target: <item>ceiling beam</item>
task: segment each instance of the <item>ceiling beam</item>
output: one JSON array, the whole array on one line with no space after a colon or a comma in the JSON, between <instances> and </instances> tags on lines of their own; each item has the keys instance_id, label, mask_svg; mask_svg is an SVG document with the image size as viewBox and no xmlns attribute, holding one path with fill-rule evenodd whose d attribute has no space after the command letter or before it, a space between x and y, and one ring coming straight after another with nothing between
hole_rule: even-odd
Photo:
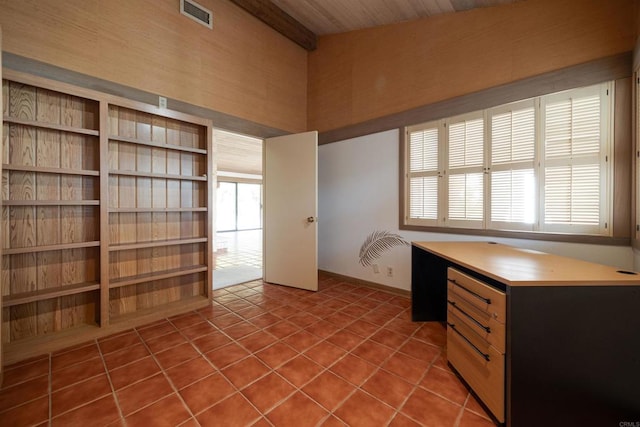
<instances>
[{"instance_id":1,"label":"ceiling beam","mask_svg":"<svg viewBox=\"0 0 640 427\"><path fill-rule=\"evenodd\" d=\"M231 2L239 6L277 31L307 50L307 51L316 50L317 36L298 21L274 4L269 0L231 0Z\"/></svg>"}]
</instances>

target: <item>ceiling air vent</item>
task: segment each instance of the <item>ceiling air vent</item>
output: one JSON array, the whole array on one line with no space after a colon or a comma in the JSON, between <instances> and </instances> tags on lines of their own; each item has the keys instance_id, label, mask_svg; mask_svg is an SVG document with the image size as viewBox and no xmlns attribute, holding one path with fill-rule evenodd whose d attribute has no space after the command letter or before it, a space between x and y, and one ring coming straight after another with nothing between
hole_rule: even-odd
<instances>
[{"instance_id":1,"label":"ceiling air vent","mask_svg":"<svg viewBox=\"0 0 640 427\"><path fill-rule=\"evenodd\" d=\"M180 0L180 12L184 15L193 20L211 29L212 29L212 12L192 0Z\"/></svg>"}]
</instances>

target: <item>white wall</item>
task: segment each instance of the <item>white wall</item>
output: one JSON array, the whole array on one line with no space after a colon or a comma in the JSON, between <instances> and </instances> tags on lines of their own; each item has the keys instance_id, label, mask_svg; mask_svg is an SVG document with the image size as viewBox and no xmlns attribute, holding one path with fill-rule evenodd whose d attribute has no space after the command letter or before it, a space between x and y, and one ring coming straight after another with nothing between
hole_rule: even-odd
<instances>
[{"instance_id":1,"label":"white wall","mask_svg":"<svg viewBox=\"0 0 640 427\"><path fill-rule=\"evenodd\" d=\"M490 238L464 235L403 231L399 231L399 134L398 129L380 133L319 146L319 269L410 291L410 250L409 246L393 248L376 261L381 271L376 275L371 267L365 268L359 264L359 250L366 237L375 230L384 230L399 234L409 241L421 241L454 240L460 241L489 240L529 249L533 249L610 265L629 270L634 269L634 253L630 247L577 244L518 239ZM386 277L387 266L393 267L393 277Z\"/></svg>"}]
</instances>

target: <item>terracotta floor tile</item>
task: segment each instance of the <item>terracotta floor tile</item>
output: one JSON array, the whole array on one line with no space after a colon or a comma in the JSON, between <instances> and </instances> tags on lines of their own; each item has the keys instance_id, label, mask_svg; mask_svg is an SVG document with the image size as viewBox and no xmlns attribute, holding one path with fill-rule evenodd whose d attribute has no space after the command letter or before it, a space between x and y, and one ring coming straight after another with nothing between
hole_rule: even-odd
<instances>
[{"instance_id":1,"label":"terracotta floor tile","mask_svg":"<svg viewBox=\"0 0 640 427\"><path fill-rule=\"evenodd\" d=\"M178 427L200 427L199 423L197 421L194 417L188 419L179 425Z\"/></svg>"},{"instance_id":2,"label":"terracotta floor tile","mask_svg":"<svg viewBox=\"0 0 640 427\"><path fill-rule=\"evenodd\" d=\"M220 317L230 313L228 309L222 305L215 302L214 301L211 305L197 310L197 312L203 316L208 319Z\"/></svg>"},{"instance_id":3,"label":"terracotta floor tile","mask_svg":"<svg viewBox=\"0 0 640 427\"><path fill-rule=\"evenodd\" d=\"M126 417L125 420L128 427L133 427L137 426L146 427L152 426L157 427L171 427L176 426L187 419L191 418L191 415L180 399L174 393L153 404L145 408Z\"/></svg>"},{"instance_id":4,"label":"terracotta floor tile","mask_svg":"<svg viewBox=\"0 0 640 427\"><path fill-rule=\"evenodd\" d=\"M248 319L251 323L261 328L264 328L272 325L282 320L281 318L270 313L264 313L264 314Z\"/></svg>"},{"instance_id":5,"label":"terracotta floor tile","mask_svg":"<svg viewBox=\"0 0 640 427\"><path fill-rule=\"evenodd\" d=\"M300 330L299 327L285 320L279 322L274 324L264 330L280 339L282 339Z\"/></svg>"},{"instance_id":6,"label":"terracotta floor tile","mask_svg":"<svg viewBox=\"0 0 640 427\"><path fill-rule=\"evenodd\" d=\"M218 329L206 321L202 322L198 323L187 328L181 329L181 333L185 336L190 340L194 340L200 337L216 332Z\"/></svg>"},{"instance_id":7,"label":"terracotta floor tile","mask_svg":"<svg viewBox=\"0 0 640 427\"><path fill-rule=\"evenodd\" d=\"M366 297L358 301L358 305L362 307L368 308L370 311L376 309L381 305L381 302L376 300L370 299Z\"/></svg>"},{"instance_id":8,"label":"terracotta floor tile","mask_svg":"<svg viewBox=\"0 0 640 427\"><path fill-rule=\"evenodd\" d=\"M282 306L277 308L269 311L274 315L282 318L286 318L290 316L299 312L299 309L288 305L284 305Z\"/></svg>"},{"instance_id":9,"label":"terracotta floor tile","mask_svg":"<svg viewBox=\"0 0 640 427\"><path fill-rule=\"evenodd\" d=\"M322 304L319 304L307 310L307 312L319 318L319 319L323 319L328 316L334 314L337 310L326 306Z\"/></svg>"},{"instance_id":10,"label":"terracotta floor tile","mask_svg":"<svg viewBox=\"0 0 640 427\"><path fill-rule=\"evenodd\" d=\"M460 420L459 427L495 427L496 425L494 422L487 419L467 410L465 410Z\"/></svg>"},{"instance_id":11,"label":"terracotta floor tile","mask_svg":"<svg viewBox=\"0 0 640 427\"><path fill-rule=\"evenodd\" d=\"M118 390L160 372L160 368L151 357L146 357L139 360L119 368L109 371L109 373L114 389Z\"/></svg>"},{"instance_id":12,"label":"terracotta floor tile","mask_svg":"<svg viewBox=\"0 0 640 427\"><path fill-rule=\"evenodd\" d=\"M146 341L164 335L171 333L176 331L176 328L169 321L165 320L152 326L146 327L141 327L137 329L138 334Z\"/></svg>"},{"instance_id":13,"label":"terracotta floor tile","mask_svg":"<svg viewBox=\"0 0 640 427\"><path fill-rule=\"evenodd\" d=\"M394 353L382 366L382 368L387 370L414 384L420 380L429 367L430 363L423 360L417 359L414 358L401 353Z\"/></svg>"},{"instance_id":14,"label":"terracotta floor tile","mask_svg":"<svg viewBox=\"0 0 640 427\"><path fill-rule=\"evenodd\" d=\"M263 413L265 413L272 408L281 402L295 391L296 389L275 372L274 371L242 390L242 394Z\"/></svg>"},{"instance_id":15,"label":"terracotta floor tile","mask_svg":"<svg viewBox=\"0 0 640 427\"><path fill-rule=\"evenodd\" d=\"M4 412L0 413L0 418L2 421L3 425L12 426L26 426L35 425L48 420L49 414L49 400L48 396L45 396L8 410Z\"/></svg>"},{"instance_id":16,"label":"terracotta floor tile","mask_svg":"<svg viewBox=\"0 0 640 427\"><path fill-rule=\"evenodd\" d=\"M321 425L323 427L349 427L343 421L339 419L332 415L324 421Z\"/></svg>"},{"instance_id":17,"label":"terracotta floor tile","mask_svg":"<svg viewBox=\"0 0 640 427\"><path fill-rule=\"evenodd\" d=\"M323 319L337 326L342 328L354 321L355 317L346 314L342 312L337 312Z\"/></svg>"},{"instance_id":18,"label":"terracotta floor tile","mask_svg":"<svg viewBox=\"0 0 640 427\"><path fill-rule=\"evenodd\" d=\"M237 299L228 303L225 303L225 306L229 309L234 312L238 312L239 311L247 308L254 307L254 305L240 298L237 298Z\"/></svg>"},{"instance_id":19,"label":"terracotta floor tile","mask_svg":"<svg viewBox=\"0 0 640 427\"><path fill-rule=\"evenodd\" d=\"M165 370L182 363L200 356L200 354L191 344L187 342L171 348L162 352L156 353L155 357L161 368Z\"/></svg>"},{"instance_id":20,"label":"terracotta floor tile","mask_svg":"<svg viewBox=\"0 0 640 427\"><path fill-rule=\"evenodd\" d=\"M423 425L409 418L401 413L397 413L389 425L389 427L422 427Z\"/></svg>"},{"instance_id":21,"label":"terracotta floor tile","mask_svg":"<svg viewBox=\"0 0 640 427\"><path fill-rule=\"evenodd\" d=\"M378 312L376 308L376 310L372 310L368 313L362 316L361 319L377 325L382 326L389 322L392 317L387 314Z\"/></svg>"},{"instance_id":22,"label":"terracotta floor tile","mask_svg":"<svg viewBox=\"0 0 640 427\"><path fill-rule=\"evenodd\" d=\"M238 311L236 313L245 319L249 320L266 312L261 308L256 306L252 306Z\"/></svg>"},{"instance_id":23,"label":"terracotta floor tile","mask_svg":"<svg viewBox=\"0 0 640 427\"><path fill-rule=\"evenodd\" d=\"M118 420L119 416L118 410L112 394L108 394L100 399L65 413L52 419L52 426L55 427L59 426L64 427L72 426L107 425Z\"/></svg>"},{"instance_id":24,"label":"terracotta floor tile","mask_svg":"<svg viewBox=\"0 0 640 427\"><path fill-rule=\"evenodd\" d=\"M49 380L48 376L41 376L11 387L3 388L0 392L0 413L14 407L48 394L49 392Z\"/></svg>"},{"instance_id":25,"label":"terracotta floor tile","mask_svg":"<svg viewBox=\"0 0 640 427\"><path fill-rule=\"evenodd\" d=\"M325 339L337 332L341 328L325 320L322 320L305 328L306 331Z\"/></svg>"},{"instance_id":26,"label":"terracotta floor tile","mask_svg":"<svg viewBox=\"0 0 640 427\"><path fill-rule=\"evenodd\" d=\"M223 329L224 333L232 338L237 340L241 338L251 334L259 330L259 328L252 324L246 321L238 323Z\"/></svg>"},{"instance_id":27,"label":"terracotta floor tile","mask_svg":"<svg viewBox=\"0 0 640 427\"><path fill-rule=\"evenodd\" d=\"M105 355L114 351L120 350L127 347L137 344L141 343L141 339L135 331L129 332L112 338L106 337L108 338L99 341L100 352Z\"/></svg>"},{"instance_id":28,"label":"terracotta floor tile","mask_svg":"<svg viewBox=\"0 0 640 427\"><path fill-rule=\"evenodd\" d=\"M180 394L193 413L197 414L224 399L235 392L235 389L224 376L219 373L215 373L180 390Z\"/></svg>"},{"instance_id":29,"label":"terracotta floor tile","mask_svg":"<svg viewBox=\"0 0 640 427\"><path fill-rule=\"evenodd\" d=\"M426 425L441 426L453 426L463 407L454 404L432 393L421 388L416 388L412 394L401 409L401 412L410 418L418 422Z\"/></svg>"},{"instance_id":30,"label":"terracotta floor tile","mask_svg":"<svg viewBox=\"0 0 640 427\"><path fill-rule=\"evenodd\" d=\"M143 358L149 356L150 354L145 345L140 343L121 350L112 352L104 356L104 360L108 370L112 370Z\"/></svg>"},{"instance_id":31,"label":"terracotta floor tile","mask_svg":"<svg viewBox=\"0 0 640 427\"><path fill-rule=\"evenodd\" d=\"M362 337L347 330L343 329L338 331L326 339L327 341L340 347L348 351L351 350L364 341Z\"/></svg>"},{"instance_id":32,"label":"terracotta floor tile","mask_svg":"<svg viewBox=\"0 0 640 427\"><path fill-rule=\"evenodd\" d=\"M363 316L368 313L370 309L362 306L357 303L344 307L342 310L339 311L355 318L359 318Z\"/></svg>"},{"instance_id":33,"label":"terracotta floor tile","mask_svg":"<svg viewBox=\"0 0 640 427\"><path fill-rule=\"evenodd\" d=\"M314 377L321 372L324 368L306 357L301 355L299 355L277 369L277 372L284 377L295 386L300 387L310 381Z\"/></svg>"},{"instance_id":34,"label":"terracotta floor tile","mask_svg":"<svg viewBox=\"0 0 640 427\"><path fill-rule=\"evenodd\" d=\"M49 371L49 357L45 357L28 363L15 365L4 367L2 388L6 388L43 375L48 375Z\"/></svg>"},{"instance_id":35,"label":"terracotta floor tile","mask_svg":"<svg viewBox=\"0 0 640 427\"><path fill-rule=\"evenodd\" d=\"M197 312L191 312L186 314L182 315L175 316L168 319L176 328L182 330L193 326L200 323L204 320Z\"/></svg>"},{"instance_id":36,"label":"terracotta floor tile","mask_svg":"<svg viewBox=\"0 0 640 427\"><path fill-rule=\"evenodd\" d=\"M232 340L222 333L216 331L193 340L193 343L200 352L205 353L220 347L227 344Z\"/></svg>"},{"instance_id":37,"label":"terracotta floor tile","mask_svg":"<svg viewBox=\"0 0 640 427\"><path fill-rule=\"evenodd\" d=\"M303 312L291 316L286 320L302 328L304 328L320 320L319 318L309 313Z\"/></svg>"},{"instance_id":38,"label":"terracotta floor tile","mask_svg":"<svg viewBox=\"0 0 640 427\"><path fill-rule=\"evenodd\" d=\"M218 403L196 416L197 420L203 427L214 426L243 426L250 425L262 416L255 410L242 394L236 393L226 399Z\"/></svg>"},{"instance_id":39,"label":"terracotta floor tile","mask_svg":"<svg viewBox=\"0 0 640 427\"><path fill-rule=\"evenodd\" d=\"M238 361L243 358L249 355L247 351L236 343L230 343L230 344L220 347L205 354L205 357L219 369L222 369L227 366Z\"/></svg>"},{"instance_id":40,"label":"terracotta floor tile","mask_svg":"<svg viewBox=\"0 0 640 427\"><path fill-rule=\"evenodd\" d=\"M335 298L329 300L322 304L326 307L334 310L337 311L344 309L349 303L345 301Z\"/></svg>"},{"instance_id":41,"label":"terracotta floor tile","mask_svg":"<svg viewBox=\"0 0 640 427\"><path fill-rule=\"evenodd\" d=\"M239 340L238 339L238 343L250 352L254 353L264 348L273 343L277 340L274 336L261 330L258 331Z\"/></svg>"},{"instance_id":42,"label":"terracotta floor tile","mask_svg":"<svg viewBox=\"0 0 640 427\"><path fill-rule=\"evenodd\" d=\"M332 344L326 341L322 341L308 350L303 354L317 363L325 367L328 367L344 356L347 352L343 349Z\"/></svg>"},{"instance_id":43,"label":"terracotta floor tile","mask_svg":"<svg viewBox=\"0 0 640 427\"><path fill-rule=\"evenodd\" d=\"M353 392L355 391L356 387L348 382L327 370L321 374L303 388L302 390L329 411L333 411L341 403Z\"/></svg>"},{"instance_id":44,"label":"terracotta floor tile","mask_svg":"<svg viewBox=\"0 0 640 427\"><path fill-rule=\"evenodd\" d=\"M125 388L121 389L116 392L117 398L124 417L172 393L173 389L162 373L160 373Z\"/></svg>"},{"instance_id":45,"label":"terracotta floor tile","mask_svg":"<svg viewBox=\"0 0 640 427\"><path fill-rule=\"evenodd\" d=\"M147 340L146 339L146 343L151 352L158 353L164 351L168 349L187 342L186 338L177 331L165 335Z\"/></svg>"},{"instance_id":46,"label":"terracotta floor tile","mask_svg":"<svg viewBox=\"0 0 640 427\"><path fill-rule=\"evenodd\" d=\"M386 329L382 329L374 334L370 339L391 348L397 348L403 344L407 339L407 337L396 333Z\"/></svg>"},{"instance_id":47,"label":"terracotta floor tile","mask_svg":"<svg viewBox=\"0 0 640 427\"><path fill-rule=\"evenodd\" d=\"M104 366L101 359L98 358L83 362L52 372L51 386L53 391L57 390L70 385L90 378L105 373Z\"/></svg>"},{"instance_id":48,"label":"terracotta floor tile","mask_svg":"<svg viewBox=\"0 0 640 427\"><path fill-rule=\"evenodd\" d=\"M395 413L394 409L386 405L362 391L358 390L341 405L333 414L342 420L351 427L359 427L382 426L387 424Z\"/></svg>"},{"instance_id":49,"label":"terracotta floor tile","mask_svg":"<svg viewBox=\"0 0 640 427\"><path fill-rule=\"evenodd\" d=\"M376 366L350 354L347 355L328 369L357 386L361 385L376 369Z\"/></svg>"},{"instance_id":50,"label":"terracotta floor tile","mask_svg":"<svg viewBox=\"0 0 640 427\"><path fill-rule=\"evenodd\" d=\"M227 378L239 389L241 389L270 372L270 368L269 368L257 358L254 356L250 356L222 370L223 375Z\"/></svg>"},{"instance_id":51,"label":"terracotta floor tile","mask_svg":"<svg viewBox=\"0 0 640 427\"><path fill-rule=\"evenodd\" d=\"M167 370L166 373L169 377L177 389L179 390L215 372L215 370L203 357L199 357Z\"/></svg>"},{"instance_id":52,"label":"terracotta floor tile","mask_svg":"<svg viewBox=\"0 0 640 427\"><path fill-rule=\"evenodd\" d=\"M266 364L273 369L279 367L299 354L299 353L287 345L280 342L278 342L262 350L255 354L259 358Z\"/></svg>"},{"instance_id":53,"label":"terracotta floor tile","mask_svg":"<svg viewBox=\"0 0 640 427\"><path fill-rule=\"evenodd\" d=\"M290 346L299 352L303 352L312 346L318 343L322 339L316 335L310 333L306 331L302 330L291 335L281 341Z\"/></svg>"},{"instance_id":54,"label":"terracotta floor tile","mask_svg":"<svg viewBox=\"0 0 640 427\"><path fill-rule=\"evenodd\" d=\"M100 352L96 344L92 342L92 344L78 348L68 352L52 356L51 362L53 371L61 369L83 361L100 357Z\"/></svg>"},{"instance_id":55,"label":"terracotta floor tile","mask_svg":"<svg viewBox=\"0 0 640 427\"><path fill-rule=\"evenodd\" d=\"M441 348L424 342L414 338L410 338L405 344L400 347L399 351L415 358L424 360L430 362L434 360L441 352Z\"/></svg>"},{"instance_id":56,"label":"terracotta floor tile","mask_svg":"<svg viewBox=\"0 0 640 427\"><path fill-rule=\"evenodd\" d=\"M354 349L353 349L351 353L360 357L374 364L378 365L384 362L394 351L390 348L370 340L367 340Z\"/></svg>"},{"instance_id":57,"label":"terracotta floor tile","mask_svg":"<svg viewBox=\"0 0 640 427\"><path fill-rule=\"evenodd\" d=\"M466 388L455 374L436 368L430 368L420 383L421 386L458 404L463 405L467 399L468 394L469 394Z\"/></svg>"},{"instance_id":58,"label":"terracotta floor tile","mask_svg":"<svg viewBox=\"0 0 640 427\"><path fill-rule=\"evenodd\" d=\"M362 385L362 389L393 407L397 408L404 402L408 395L412 392L414 385L409 383L398 377L383 370L378 370Z\"/></svg>"},{"instance_id":59,"label":"terracotta floor tile","mask_svg":"<svg viewBox=\"0 0 640 427\"><path fill-rule=\"evenodd\" d=\"M380 305L376 308L376 312L384 314L392 318L396 317L404 311L405 309L396 305L387 302ZM406 319L401 317L400 320L411 320L410 318ZM398 319L393 319L396 320Z\"/></svg>"},{"instance_id":60,"label":"terracotta floor tile","mask_svg":"<svg viewBox=\"0 0 640 427\"><path fill-rule=\"evenodd\" d=\"M89 379L81 383L77 383L70 387L65 388L51 394L51 408L52 416L54 417L91 401L112 393L111 387L106 374Z\"/></svg>"},{"instance_id":61,"label":"terracotta floor tile","mask_svg":"<svg viewBox=\"0 0 640 427\"><path fill-rule=\"evenodd\" d=\"M488 419L490 419L490 417L486 411L472 394L469 394L468 399L465 405L465 410L469 410L482 417Z\"/></svg>"},{"instance_id":62,"label":"terracotta floor tile","mask_svg":"<svg viewBox=\"0 0 640 427\"><path fill-rule=\"evenodd\" d=\"M439 347L444 347L446 343L446 329L441 323L437 322L424 322L414 335L413 337L421 340Z\"/></svg>"},{"instance_id":63,"label":"terracotta floor tile","mask_svg":"<svg viewBox=\"0 0 640 427\"><path fill-rule=\"evenodd\" d=\"M270 422L277 426L295 426L299 427L312 426L316 426L321 420L329 415L327 411L300 392L297 392L266 415Z\"/></svg>"}]
</instances>

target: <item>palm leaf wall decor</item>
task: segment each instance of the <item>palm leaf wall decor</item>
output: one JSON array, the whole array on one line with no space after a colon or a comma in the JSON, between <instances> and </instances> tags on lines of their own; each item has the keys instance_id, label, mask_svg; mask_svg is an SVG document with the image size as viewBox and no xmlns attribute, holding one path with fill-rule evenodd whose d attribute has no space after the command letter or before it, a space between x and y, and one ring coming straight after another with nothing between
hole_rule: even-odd
<instances>
[{"instance_id":1,"label":"palm leaf wall decor","mask_svg":"<svg viewBox=\"0 0 640 427\"><path fill-rule=\"evenodd\" d=\"M370 266L372 261L380 257L382 253L396 246L408 245L410 244L399 235L386 231L374 231L366 238L360 249L359 257L359 261L362 266Z\"/></svg>"}]
</instances>

